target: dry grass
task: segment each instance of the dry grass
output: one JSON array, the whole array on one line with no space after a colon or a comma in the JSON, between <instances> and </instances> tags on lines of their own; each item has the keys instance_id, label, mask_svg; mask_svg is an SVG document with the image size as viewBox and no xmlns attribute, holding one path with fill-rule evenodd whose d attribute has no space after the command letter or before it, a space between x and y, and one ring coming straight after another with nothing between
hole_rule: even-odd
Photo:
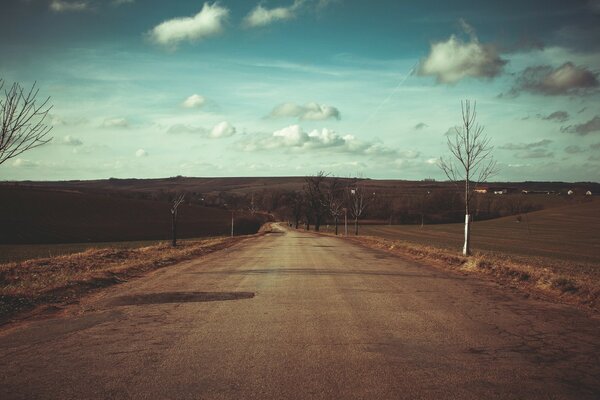
<instances>
[{"instance_id":1,"label":"dry grass","mask_svg":"<svg viewBox=\"0 0 600 400\"><path fill-rule=\"evenodd\" d=\"M596 312L600 311L600 279L598 279L598 269L580 268L569 268L565 265L542 259L531 258L527 261L509 256L479 252L470 257L459 256L457 252L437 247L421 245L402 241L370 236L347 237L347 240L372 248L380 249L398 255L420 260L425 260L436 267L455 270L465 273L483 275L493 278L497 282L521 289L527 292L539 294L561 302L583 306Z\"/></svg>"},{"instance_id":2,"label":"dry grass","mask_svg":"<svg viewBox=\"0 0 600 400\"><path fill-rule=\"evenodd\" d=\"M0 323L4 322L16 313L31 309L41 304L61 303L74 301L80 296L96 289L118 283L148 271L170 265L229 247L243 239L243 237L221 237L203 240L180 242L175 249L166 243L134 249L118 248L89 249L80 253L56 257L9 263L0 265Z\"/></svg>"}]
</instances>

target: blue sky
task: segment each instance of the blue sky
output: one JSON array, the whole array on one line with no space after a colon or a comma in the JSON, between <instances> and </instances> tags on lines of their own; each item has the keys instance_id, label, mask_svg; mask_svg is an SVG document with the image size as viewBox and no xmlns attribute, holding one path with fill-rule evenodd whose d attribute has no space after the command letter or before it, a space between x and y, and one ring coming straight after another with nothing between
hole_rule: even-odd
<instances>
[{"instance_id":1,"label":"blue sky","mask_svg":"<svg viewBox=\"0 0 600 400\"><path fill-rule=\"evenodd\" d=\"M421 179L444 178L435 161L447 153L445 134L460 122L460 99L476 100L479 120L495 147L494 155L501 169L495 180L597 180L600 175L600 1L530 1L480 2L312 0L280 1L223 1L219 2L136 0L7 0L0 15L0 75L7 83L18 82L28 86L37 81L43 96L51 96L54 107L47 121L53 125L52 142L0 165L0 179L83 179L119 177L307 175L322 170L343 176L359 174L374 178Z\"/></svg>"}]
</instances>

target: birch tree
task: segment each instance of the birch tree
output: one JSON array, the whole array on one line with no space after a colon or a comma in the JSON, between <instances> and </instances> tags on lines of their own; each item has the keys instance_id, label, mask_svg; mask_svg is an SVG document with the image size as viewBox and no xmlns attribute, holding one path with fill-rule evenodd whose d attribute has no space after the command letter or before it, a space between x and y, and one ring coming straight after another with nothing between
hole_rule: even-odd
<instances>
[{"instance_id":1,"label":"birch tree","mask_svg":"<svg viewBox=\"0 0 600 400\"><path fill-rule=\"evenodd\" d=\"M369 204L373 199L375 195L374 191L370 197L363 186L355 185L357 186L348 188L347 193L347 200L349 205L349 209L354 220L355 230L355 235L358 235L359 225L358 227L358 222L361 217Z\"/></svg>"},{"instance_id":2,"label":"birch tree","mask_svg":"<svg viewBox=\"0 0 600 400\"><path fill-rule=\"evenodd\" d=\"M473 191L480 182L484 182L497 172L497 165L492 154L493 147L490 138L483 133L484 129L477 121L476 102L472 103L468 100L461 101L462 125L455 127L454 133L447 136L447 145L451 155L447 157L441 157L438 164L449 180L458 185L464 183L465 222L463 256L471 255L470 244L471 222L471 202Z\"/></svg>"}]
</instances>

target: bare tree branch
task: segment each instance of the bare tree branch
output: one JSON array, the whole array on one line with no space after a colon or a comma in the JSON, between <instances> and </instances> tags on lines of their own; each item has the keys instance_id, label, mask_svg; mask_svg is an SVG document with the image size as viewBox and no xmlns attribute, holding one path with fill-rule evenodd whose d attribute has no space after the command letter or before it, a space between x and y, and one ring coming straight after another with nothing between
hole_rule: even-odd
<instances>
[{"instance_id":1,"label":"bare tree branch","mask_svg":"<svg viewBox=\"0 0 600 400\"><path fill-rule=\"evenodd\" d=\"M9 89L5 89L3 95L0 99L0 164L27 151L48 143L52 138L47 136L52 128L45 121L52 106L48 105L50 99L49 97L40 103L36 102L39 92L35 84L26 92L20 84L14 83ZM0 92L4 87L4 81L0 79Z\"/></svg>"}]
</instances>

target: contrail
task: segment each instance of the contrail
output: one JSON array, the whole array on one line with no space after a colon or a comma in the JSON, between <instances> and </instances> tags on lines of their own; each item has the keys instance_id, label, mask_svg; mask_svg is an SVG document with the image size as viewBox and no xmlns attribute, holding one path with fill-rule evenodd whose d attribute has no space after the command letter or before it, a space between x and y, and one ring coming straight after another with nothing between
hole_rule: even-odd
<instances>
[{"instance_id":1,"label":"contrail","mask_svg":"<svg viewBox=\"0 0 600 400\"><path fill-rule=\"evenodd\" d=\"M383 107L383 106L389 102L408 78L410 76L413 74L418 64L418 61L400 81L390 94L378 105L374 111L357 130L360 131L372 120Z\"/></svg>"}]
</instances>

